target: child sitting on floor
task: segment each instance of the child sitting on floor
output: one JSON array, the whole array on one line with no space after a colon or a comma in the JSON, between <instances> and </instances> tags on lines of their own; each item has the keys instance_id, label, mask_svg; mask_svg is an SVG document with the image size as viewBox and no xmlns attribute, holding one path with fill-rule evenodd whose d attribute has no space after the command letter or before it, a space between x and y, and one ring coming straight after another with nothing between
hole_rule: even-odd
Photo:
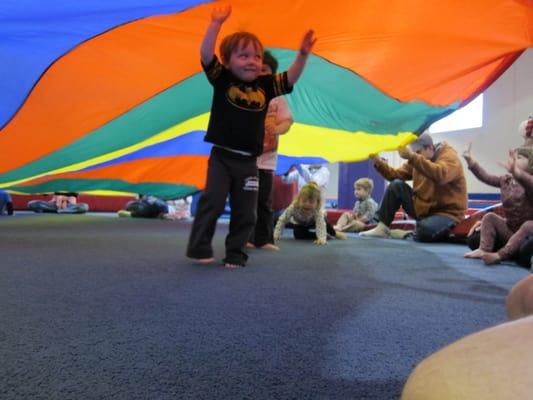
<instances>
[{"instance_id":1,"label":"child sitting on floor","mask_svg":"<svg viewBox=\"0 0 533 400\"><path fill-rule=\"evenodd\" d=\"M481 238L479 248L463 255L467 258L482 258L486 265L494 264L513 257L527 236L533 229L533 174L533 148L527 147L521 147L510 153L509 159L504 166L509 173L502 176L491 175L481 168L471 155L471 145L470 143L463 155L470 169L478 179L491 186L500 187L503 208L506 218L501 217L494 213L488 213L483 217L481 225ZM495 241L499 239L506 244L495 253L493 249Z\"/></svg>"},{"instance_id":2,"label":"child sitting on floor","mask_svg":"<svg viewBox=\"0 0 533 400\"><path fill-rule=\"evenodd\" d=\"M371 197L371 193L373 189L373 183L372 179L366 178L360 178L354 182L354 194L357 199L352 212L346 212L342 214L334 227L335 231L348 232L358 232L364 229L367 224L373 221L378 205Z\"/></svg>"},{"instance_id":3,"label":"child sitting on floor","mask_svg":"<svg viewBox=\"0 0 533 400\"><path fill-rule=\"evenodd\" d=\"M309 182L303 186L297 197L278 219L274 232L274 240L280 240L286 223L290 221L294 226L293 230L295 239L301 239L305 240L314 239L314 243L320 245L325 245L327 241L327 235L343 240L347 238L344 233L335 231L333 227L327 222L325 211L322 207L322 195L319 186L314 182ZM310 230L315 228L315 232Z\"/></svg>"}]
</instances>

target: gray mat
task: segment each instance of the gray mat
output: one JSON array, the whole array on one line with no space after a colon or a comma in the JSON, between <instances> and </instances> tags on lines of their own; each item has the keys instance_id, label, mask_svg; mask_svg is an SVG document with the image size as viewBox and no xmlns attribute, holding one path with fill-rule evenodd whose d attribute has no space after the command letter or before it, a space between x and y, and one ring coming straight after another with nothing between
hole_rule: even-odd
<instances>
[{"instance_id":1,"label":"gray mat","mask_svg":"<svg viewBox=\"0 0 533 400\"><path fill-rule=\"evenodd\" d=\"M333 241L324 247L288 239L281 241L282 252L253 251L247 268L231 271L217 266L192 266L184 256L190 224L178 222L65 215L34 215L0 219L0 354L0 399L397 399L408 375L417 363L431 353L461 337L505 320L504 298L509 287L527 272L502 266L487 279L480 264L462 262L463 246L424 246L416 243L352 238L346 241ZM220 225L214 243L218 258L223 258L223 240L228 225ZM508 274L506 279L499 280L497 272Z\"/></svg>"}]
</instances>

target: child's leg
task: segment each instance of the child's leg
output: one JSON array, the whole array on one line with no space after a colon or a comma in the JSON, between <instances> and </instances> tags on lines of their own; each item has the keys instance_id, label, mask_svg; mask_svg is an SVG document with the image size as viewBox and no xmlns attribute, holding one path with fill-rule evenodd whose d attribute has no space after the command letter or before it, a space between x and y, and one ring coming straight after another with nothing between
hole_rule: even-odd
<instances>
[{"instance_id":1,"label":"child's leg","mask_svg":"<svg viewBox=\"0 0 533 400\"><path fill-rule=\"evenodd\" d=\"M259 180L259 186L257 208L257 219L254 230L252 233L253 240L250 241L258 248L273 242L273 214L272 209L273 193L272 189L273 181L273 171L260 169L258 172Z\"/></svg>"},{"instance_id":2,"label":"child's leg","mask_svg":"<svg viewBox=\"0 0 533 400\"><path fill-rule=\"evenodd\" d=\"M505 219L494 213L489 213L483 217L481 226L480 249L486 252L491 252L497 239L501 239L504 243L510 238L513 233L507 226Z\"/></svg>"},{"instance_id":3,"label":"child's leg","mask_svg":"<svg viewBox=\"0 0 533 400\"><path fill-rule=\"evenodd\" d=\"M327 217L325 217L326 225L326 230L328 235L338 239L341 240L345 240L348 238L347 237L342 231L338 230L337 230L327 221Z\"/></svg>"},{"instance_id":4,"label":"child's leg","mask_svg":"<svg viewBox=\"0 0 533 400\"><path fill-rule=\"evenodd\" d=\"M14 207L12 202L10 201L6 203L6 210L8 215L13 215L14 211Z\"/></svg>"},{"instance_id":5,"label":"child's leg","mask_svg":"<svg viewBox=\"0 0 533 400\"><path fill-rule=\"evenodd\" d=\"M507 226L505 219L494 213L487 213L482 219L480 234L480 244L479 248L464 255L467 258L482 258L485 253L493 251L496 240L502 240L506 241L512 233Z\"/></svg>"},{"instance_id":6,"label":"child's leg","mask_svg":"<svg viewBox=\"0 0 533 400\"><path fill-rule=\"evenodd\" d=\"M325 216L326 226L326 230L328 235L335 237L336 233L336 232L332 225L328 222L326 217Z\"/></svg>"},{"instance_id":7,"label":"child's leg","mask_svg":"<svg viewBox=\"0 0 533 400\"><path fill-rule=\"evenodd\" d=\"M224 159L231 172L230 201L231 213L229 231L225 241L226 247L226 256L224 261L227 266L244 266L248 257L244 250L251 232L254 228L256 220L257 199L259 182L258 181L256 159L253 157L248 157L230 154Z\"/></svg>"},{"instance_id":8,"label":"child's leg","mask_svg":"<svg viewBox=\"0 0 533 400\"><path fill-rule=\"evenodd\" d=\"M313 228L314 228L314 224L310 225L305 225L295 224L293 228L293 234L295 239L300 240L316 240L317 238L316 233L309 230Z\"/></svg>"},{"instance_id":9,"label":"child's leg","mask_svg":"<svg viewBox=\"0 0 533 400\"><path fill-rule=\"evenodd\" d=\"M505 246L496 252L494 253L486 253L483 257L483 261L487 264L492 264L499 263L500 261L512 258L519 250L521 245L530 234L533 233L533 221L527 221L521 225L521 226L508 240Z\"/></svg>"},{"instance_id":10,"label":"child's leg","mask_svg":"<svg viewBox=\"0 0 533 400\"><path fill-rule=\"evenodd\" d=\"M358 220L355 219L347 225L345 227L343 231L346 232L359 232L363 230L365 228L366 224Z\"/></svg>"},{"instance_id":11,"label":"child's leg","mask_svg":"<svg viewBox=\"0 0 533 400\"><path fill-rule=\"evenodd\" d=\"M334 227L335 230L344 231L346 227L353 219L353 214L350 212L343 212L336 223Z\"/></svg>"},{"instance_id":12,"label":"child's leg","mask_svg":"<svg viewBox=\"0 0 533 400\"><path fill-rule=\"evenodd\" d=\"M207 179L205 189L199 200L189 239L187 250L187 257L198 259L209 259L213 257L213 252L211 242L215 231L217 220L223 212L227 195L230 187L230 177L228 169L221 160L216 148L213 148L208 164Z\"/></svg>"}]
</instances>

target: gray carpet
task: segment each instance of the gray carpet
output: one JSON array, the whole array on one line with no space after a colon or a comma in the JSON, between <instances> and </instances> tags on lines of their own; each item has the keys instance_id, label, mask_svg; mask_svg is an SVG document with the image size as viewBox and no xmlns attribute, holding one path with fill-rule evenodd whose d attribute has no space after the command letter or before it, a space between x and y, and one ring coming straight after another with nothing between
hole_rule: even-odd
<instances>
[{"instance_id":1,"label":"gray carpet","mask_svg":"<svg viewBox=\"0 0 533 400\"><path fill-rule=\"evenodd\" d=\"M184 256L190 224L158 220L121 219L88 215L34 215L0 219L0 399L398 399L405 380L416 364L429 354L463 336L505 320L504 300L509 287L528 272L508 266L489 268L461 257L466 248L456 245L424 245L408 241L375 240L351 237L348 241L331 241L326 247L285 239L279 253L252 251L248 267L233 271L216 266L193 266ZM223 258L223 243L227 225L220 224L214 243L218 258Z\"/></svg>"}]
</instances>

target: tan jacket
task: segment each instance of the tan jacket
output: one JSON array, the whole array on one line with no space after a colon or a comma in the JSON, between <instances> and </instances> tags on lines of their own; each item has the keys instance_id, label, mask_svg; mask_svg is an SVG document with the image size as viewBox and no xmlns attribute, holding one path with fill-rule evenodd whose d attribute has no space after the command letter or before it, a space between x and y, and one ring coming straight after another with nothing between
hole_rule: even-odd
<instances>
[{"instance_id":1,"label":"tan jacket","mask_svg":"<svg viewBox=\"0 0 533 400\"><path fill-rule=\"evenodd\" d=\"M390 181L397 179L405 181L413 180L413 199L416 216L419 219L434 215L442 215L450 217L458 223L464 219L467 206L467 192L466 181L461 161L456 151L446 143L442 143L436 147L434 159L430 160L420 155L415 153L411 159L396 169L391 167L383 160L376 161L374 165L378 172L386 179Z\"/></svg>"}]
</instances>

